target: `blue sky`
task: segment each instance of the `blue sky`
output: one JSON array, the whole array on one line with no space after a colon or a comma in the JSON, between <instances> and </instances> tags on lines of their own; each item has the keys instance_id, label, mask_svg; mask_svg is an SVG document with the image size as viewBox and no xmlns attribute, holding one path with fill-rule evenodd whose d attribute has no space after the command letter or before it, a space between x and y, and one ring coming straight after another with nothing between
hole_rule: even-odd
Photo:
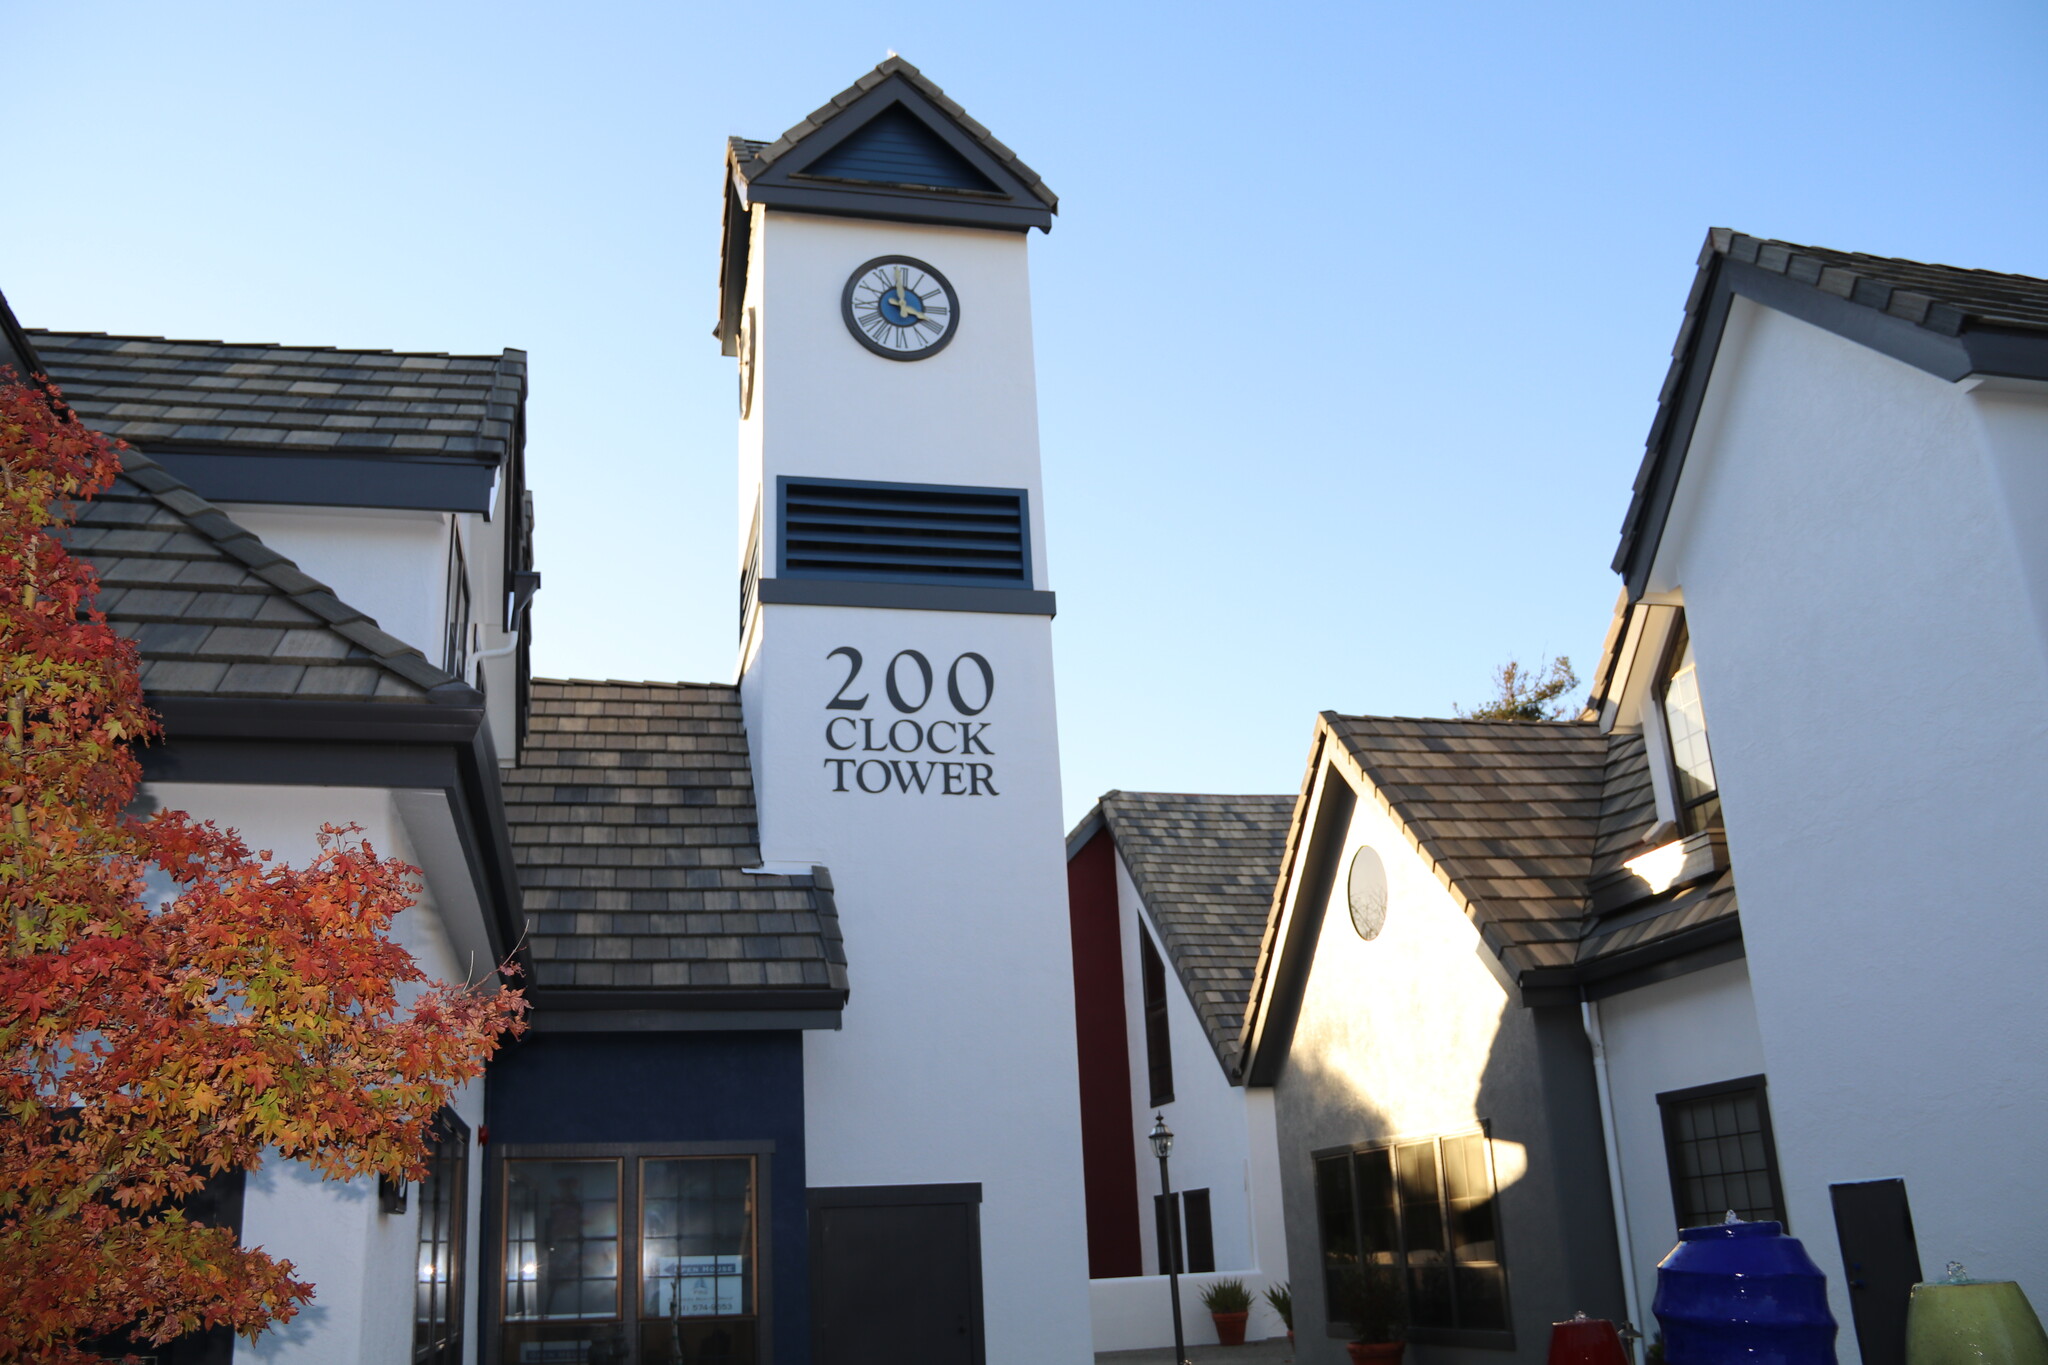
<instances>
[{"instance_id":1,"label":"blue sky","mask_svg":"<svg viewBox=\"0 0 2048 1365\"><path fill-rule=\"evenodd\" d=\"M1063 199L1055 231L1034 241L1035 311L1067 804L1075 817L1105 788L1292 792L1316 710L1436 715L1482 699L1498 662L1565 652L1589 672L1618 587L1607 567L1702 237L1713 223L1802 243L2048 275L2048 6L1984 0L1929 4L1513 5L898 4L130 3L0 1L16 135L0 231L0 285L29 325L251 341L532 354L530 457L546 586L537 605L536 664L546 674L724 680L732 674L734 376L712 340L722 139L775 136L896 48L1037 168Z\"/></svg>"}]
</instances>

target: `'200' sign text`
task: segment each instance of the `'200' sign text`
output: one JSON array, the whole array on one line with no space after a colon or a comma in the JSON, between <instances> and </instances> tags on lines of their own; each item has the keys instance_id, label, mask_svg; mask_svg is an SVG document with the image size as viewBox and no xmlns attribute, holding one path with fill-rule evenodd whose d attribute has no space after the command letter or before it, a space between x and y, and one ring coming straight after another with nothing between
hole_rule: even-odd
<instances>
[{"instance_id":1,"label":"'200' sign text","mask_svg":"<svg viewBox=\"0 0 2048 1365\"><path fill-rule=\"evenodd\" d=\"M999 795L993 780L993 762L973 761L972 755L994 756L988 737L991 722L977 720L994 699L995 674L986 657L967 651L955 658L941 681L929 659L916 649L899 650L882 671L881 684L893 717L877 705L875 715L862 715L873 699L871 682L862 688L863 653L852 646L841 646L826 656L846 660L847 675L824 709L830 714L823 731L828 748L849 756L824 758L835 792L931 794L968 796ZM940 718L926 710L941 693L959 719Z\"/></svg>"}]
</instances>

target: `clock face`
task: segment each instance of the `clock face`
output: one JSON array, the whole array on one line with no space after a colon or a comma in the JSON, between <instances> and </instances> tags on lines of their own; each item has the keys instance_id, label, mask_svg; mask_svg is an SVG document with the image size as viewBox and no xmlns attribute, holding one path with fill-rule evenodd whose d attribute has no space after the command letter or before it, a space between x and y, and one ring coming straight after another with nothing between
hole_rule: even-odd
<instances>
[{"instance_id":1,"label":"clock face","mask_svg":"<svg viewBox=\"0 0 2048 1365\"><path fill-rule=\"evenodd\" d=\"M891 360L908 361L926 358L947 346L958 327L959 303L947 279L931 265L909 257L885 256L866 262L851 275L843 292L842 311L850 332L867 350Z\"/></svg>"}]
</instances>

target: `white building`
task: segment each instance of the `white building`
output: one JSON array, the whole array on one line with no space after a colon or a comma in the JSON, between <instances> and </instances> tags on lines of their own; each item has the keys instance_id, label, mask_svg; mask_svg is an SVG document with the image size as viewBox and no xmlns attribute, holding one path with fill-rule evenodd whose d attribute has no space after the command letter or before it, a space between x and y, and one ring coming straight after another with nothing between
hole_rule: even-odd
<instances>
[{"instance_id":1,"label":"white building","mask_svg":"<svg viewBox=\"0 0 2048 1365\"><path fill-rule=\"evenodd\" d=\"M1241 1279L1255 1296L1250 1340L1285 1331L1261 1292L1288 1279L1270 1090L1246 1090L1239 1074L1239 1032L1294 798L1112 791L1106 794L1068 837L1068 886L1072 929L1095 1348L1110 1351L1172 1342L1168 1264L1190 1276L1180 1283L1186 1339L1200 1344L1216 1337L1198 1294L1217 1279ZM1146 1137L1156 1115L1175 1133L1169 1199Z\"/></svg>"},{"instance_id":2,"label":"white building","mask_svg":"<svg viewBox=\"0 0 2048 1365\"><path fill-rule=\"evenodd\" d=\"M1483 1349L1537 1359L1551 1322L1581 1308L1648 1325L1655 1266L1685 1226L1723 1216L1783 1219L1827 1272L1844 1347L1874 1365L1901 1361L1907 1289L1951 1258L1984 1275L2048 1284L2048 1240L2032 1212L2045 1194L2027 1136L2043 1105L2043 1011L2032 988L2048 942L2023 889L2048 785L2048 540L2048 282L1793 246L1716 230L1704 251L1615 566L1627 583L1583 720L1556 725L1324 716L1295 820L1244 1038L1248 1082L1273 1085L1304 1360L1334 1360L1345 1328L1330 1300L1361 1260L1405 1267L1421 1365Z\"/></svg>"},{"instance_id":3,"label":"white building","mask_svg":"<svg viewBox=\"0 0 2048 1365\"><path fill-rule=\"evenodd\" d=\"M1058 203L1030 169L909 64L893 57L773 143L732 140L724 167L720 342L741 370L737 682L701 684L529 680L525 610L537 585L522 468L523 356L444 357L22 331L7 317L6 344L22 370L48 369L86 420L138 446L118 489L86 509L72 544L101 570L108 617L137 639L167 741L145 754L149 794L301 858L322 821L358 821L378 848L423 866L427 893L399 930L431 973L472 977L516 950L527 966L532 1028L446 1116L434 1180L405 1199L372 1183L322 1184L279 1162L218 1191L209 1210L313 1279L316 1304L258 1342L180 1341L160 1359L534 1365L853 1365L887 1357L937 1365L1017 1365L1090 1356L1085 1224L1046 566L1026 245Z\"/></svg>"},{"instance_id":4,"label":"white building","mask_svg":"<svg viewBox=\"0 0 2048 1365\"><path fill-rule=\"evenodd\" d=\"M101 575L100 609L141 648L145 697L164 721L165 741L142 750L145 800L214 820L293 863L312 859L320 825L356 823L377 851L420 867L424 894L394 930L428 973L443 979L488 981L524 931L518 884L499 796L500 745L514 745L527 687L522 649L533 574L521 461L524 358L405 355L20 330L1 304L0 321L20 370L46 370L90 423L134 443L114 488L85 507L66 539ZM442 1116L432 1178L403 1198L372 1180L325 1184L288 1162L214 1182L206 1208L320 1286L320 1303L252 1348L221 1335L177 1344L160 1357L181 1365L230 1359L458 1361L473 1338L458 1291L483 1273L473 1219L484 1192L472 1139L485 1123L483 1086L469 1086Z\"/></svg>"}]
</instances>

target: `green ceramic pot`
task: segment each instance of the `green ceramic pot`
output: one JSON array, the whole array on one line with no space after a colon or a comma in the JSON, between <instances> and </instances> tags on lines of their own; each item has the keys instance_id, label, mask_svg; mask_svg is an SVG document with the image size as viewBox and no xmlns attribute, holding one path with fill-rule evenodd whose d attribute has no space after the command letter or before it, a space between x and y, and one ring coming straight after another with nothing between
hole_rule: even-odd
<instances>
[{"instance_id":1,"label":"green ceramic pot","mask_svg":"<svg viewBox=\"0 0 2048 1365\"><path fill-rule=\"evenodd\" d=\"M1912 1291L1907 1328L1906 1365L2048 1365L2048 1335L2018 1284L2012 1281L1952 1280L1918 1283Z\"/></svg>"}]
</instances>

